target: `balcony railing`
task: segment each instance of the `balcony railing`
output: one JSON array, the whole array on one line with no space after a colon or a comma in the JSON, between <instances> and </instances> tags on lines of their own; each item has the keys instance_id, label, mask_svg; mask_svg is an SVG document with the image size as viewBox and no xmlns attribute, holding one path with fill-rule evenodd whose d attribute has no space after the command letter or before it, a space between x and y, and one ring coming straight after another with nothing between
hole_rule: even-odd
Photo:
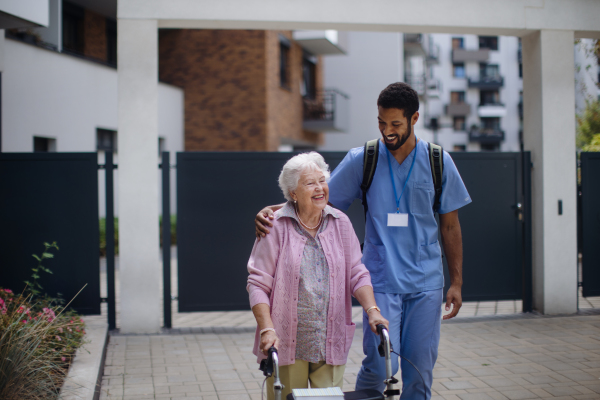
<instances>
[{"instance_id":1,"label":"balcony railing","mask_svg":"<svg viewBox=\"0 0 600 400\"><path fill-rule=\"evenodd\" d=\"M494 144L503 141L505 136L504 131L498 129L490 128L474 128L469 131L469 140L472 142L477 142L485 144Z\"/></svg>"},{"instance_id":2,"label":"balcony railing","mask_svg":"<svg viewBox=\"0 0 600 400\"><path fill-rule=\"evenodd\" d=\"M469 115L471 111L471 107L470 104L462 102L463 103L450 103L446 105L446 114L450 116L465 116Z\"/></svg>"},{"instance_id":3,"label":"balcony railing","mask_svg":"<svg viewBox=\"0 0 600 400\"><path fill-rule=\"evenodd\" d=\"M435 78L429 78L426 82L427 89L426 90L427 97L434 98L439 98L440 94L441 94L442 86L440 80Z\"/></svg>"},{"instance_id":4,"label":"balcony railing","mask_svg":"<svg viewBox=\"0 0 600 400\"><path fill-rule=\"evenodd\" d=\"M425 91L426 81L425 75L414 75L406 74L405 77L405 82L409 85L416 91L419 96L421 96L425 95Z\"/></svg>"},{"instance_id":5,"label":"balcony railing","mask_svg":"<svg viewBox=\"0 0 600 400\"><path fill-rule=\"evenodd\" d=\"M507 112L506 106L501 103L481 103L478 108L478 113L479 117L502 117L506 116Z\"/></svg>"},{"instance_id":6,"label":"balcony railing","mask_svg":"<svg viewBox=\"0 0 600 400\"><path fill-rule=\"evenodd\" d=\"M475 62L487 62L489 58L489 49L470 50L462 49L452 49L452 63Z\"/></svg>"},{"instance_id":7,"label":"balcony railing","mask_svg":"<svg viewBox=\"0 0 600 400\"><path fill-rule=\"evenodd\" d=\"M318 132L329 131L345 132L348 128L349 116L349 98L346 94L334 89L328 89L318 93L314 99L303 97L303 128L308 131Z\"/></svg>"},{"instance_id":8,"label":"balcony railing","mask_svg":"<svg viewBox=\"0 0 600 400\"><path fill-rule=\"evenodd\" d=\"M428 48L427 44L425 40L425 35L421 34L405 33L404 36L404 51L406 55L413 56L418 56L427 57L428 53Z\"/></svg>"},{"instance_id":9,"label":"balcony railing","mask_svg":"<svg viewBox=\"0 0 600 400\"><path fill-rule=\"evenodd\" d=\"M428 49L426 61L429 63L438 63L439 61L439 57L440 49L439 45L430 43L429 49Z\"/></svg>"},{"instance_id":10,"label":"balcony railing","mask_svg":"<svg viewBox=\"0 0 600 400\"><path fill-rule=\"evenodd\" d=\"M468 78L468 88L477 88L487 90L499 89L499 88L503 87L504 82L503 77L498 75L492 76L482 76L479 78Z\"/></svg>"}]
</instances>

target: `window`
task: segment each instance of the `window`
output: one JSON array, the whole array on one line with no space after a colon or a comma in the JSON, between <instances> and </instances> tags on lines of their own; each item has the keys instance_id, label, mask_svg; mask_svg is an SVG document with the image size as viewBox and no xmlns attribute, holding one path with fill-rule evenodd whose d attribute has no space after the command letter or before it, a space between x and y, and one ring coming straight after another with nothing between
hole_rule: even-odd
<instances>
[{"instance_id":1,"label":"window","mask_svg":"<svg viewBox=\"0 0 600 400\"><path fill-rule=\"evenodd\" d=\"M479 36L479 48L481 49L498 50L498 37L496 36Z\"/></svg>"},{"instance_id":2,"label":"window","mask_svg":"<svg viewBox=\"0 0 600 400\"><path fill-rule=\"evenodd\" d=\"M454 37L456 38L452 38L452 49L463 49L464 47L464 42L463 38L458 38Z\"/></svg>"},{"instance_id":3,"label":"window","mask_svg":"<svg viewBox=\"0 0 600 400\"><path fill-rule=\"evenodd\" d=\"M462 152L466 151L466 145L462 144L463 145L454 145L453 147L453 151L458 152Z\"/></svg>"},{"instance_id":4,"label":"window","mask_svg":"<svg viewBox=\"0 0 600 400\"><path fill-rule=\"evenodd\" d=\"M480 77L481 79L486 78L495 78L500 76L499 71L499 66L495 64L489 64L481 63L480 66Z\"/></svg>"},{"instance_id":5,"label":"window","mask_svg":"<svg viewBox=\"0 0 600 400\"><path fill-rule=\"evenodd\" d=\"M282 87L289 88L289 57L290 49L291 45L289 39L282 35L279 35L280 43L280 86Z\"/></svg>"},{"instance_id":6,"label":"window","mask_svg":"<svg viewBox=\"0 0 600 400\"><path fill-rule=\"evenodd\" d=\"M465 92L463 91L452 91L450 94L451 99L451 103L456 104L465 102Z\"/></svg>"},{"instance_id":7,"label":"window","mask_svg":"<svg viewBox=\"0 0 600 400\"><path fill-rule=\"evenodd\" d=\"M99 128L97 130L97 151L110 151L117 152L117 131Z\"/></svg>"},{"instance_id":8,"label":"window","mask_svg":"<svg viewBox=\"0 0 600 400\"><path fill-rule=\"evenodd\" d=\"M117 63L117 25L115 20L108 18L106 20L106 27L107 49L107 62L108 64L116 67Z\"/></svg>"},{"instance_id":9,"label":"window","mask_svg":"<svg viewBox=\"0 0 600 400\"><path fill-rule=\"evenodd\" d=\"M500 118L498 117L482 117L481 120L481 124L483 129L488 130L493 130L497 131L500 130Z\"/></svg>"},{"instance_id":10,"label":"window","mask_svg":"<svg viewBox=\"0 0 600 400\"><path fill-rule=\"evenodd\" d=\"M40 137L34 136L33 139L33 151L37 153L40 152L56 152L56 139L44 137Z\"/></svg>"},{"instance_id":11,"label":"window","mask_svg":"<svg viewBox=\"0 0 600 400\"><path fill-rule=\"evenodd\" d=\"M74 4L66 2L63 2L63 19L62 23L63 45L64 50L79 54L83 54L84 50L84 9Z\"/></svg>"},{"instance_id":12,"label":"window","mask_svg":"<svg viewBox=\"0 0 600 400\"><path fill-rule=\"evenodd\" d=\"M499 93L497 90L493 91L480 90L480 105L489 105L500 104Z\"/></svg>"},{"instance_id":13,"label":"window","mask_svg":"<svg viewBox=\"0 0 600 400\"><path fill-rule=\"evenodd\" d=\"M453 127L455 131L464 131L466 130L466 126L465 117L461 116L455 116L453 120Z\"/></svg>"},{"instance_id":14,"label":"window","mask_svg":"<svg viewBox=\"0 0 600 400\"><path fill-rule=\"evenodd\" d=\"M316 95L316 58L312 56L306 55L303 58L302 69L302 73L301 92L302 96L312 99L315 99Z\"/></svg>"},{"instance_id":15,"label":"window","mask_svg":"<svg viewBox=\"0 0 600 400\"><path fill-rule=\"evenodd\" d=\"M458 78L465 78L465 70L464 63L454 63L453 66L453 77Z\"/></svg>"}]
</instances>

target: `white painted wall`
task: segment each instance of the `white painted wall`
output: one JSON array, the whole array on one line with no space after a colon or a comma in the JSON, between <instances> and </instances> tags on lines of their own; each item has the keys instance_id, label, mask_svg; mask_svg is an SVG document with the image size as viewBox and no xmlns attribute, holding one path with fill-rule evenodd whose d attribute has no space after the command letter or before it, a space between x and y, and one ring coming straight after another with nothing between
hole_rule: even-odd
<instances>
[{"instance_id":1,"label":"white painted wall","mask_svg":"<svg viewBox=\"0 0 600 400\"><path fill-rule=\"evenodd\" d=\"M2 125L2 151L7 152L33 152L33 136L55 138L58 152L96 152L96 128L117 129L117 70L97 63L84 60L1 37L5 43L3 80ZM184 129L184 94L182 89L162 83L159 84L158 135L165 138L166 151L183 151ZM104 216L104 171L99 173L100 205L100 214ZM172 212L176 213L175 190L175 171L172 171ZM118 201L115 201L115 212L118 213ZM175 164L175 155L171 154L171 162ZM119 177L116 170L115 183ZM98 161L103 162L102 153ZM157 151L157 166L159 160Z\"/></svg>"},{"instance_id":2,"label":"white painted wall","mask_svg":"<svg viewBox=\"0 0 600 400\"><path fill-rule=\"evenodd\" d=\"M349 95L349 128L347 132L330 132L325 134L325 141L319 150L330 151L346 151L354 147L362 146L367 141L380 136L377 123L377 99L381 90L391 83L403 80L403 47L402 34L398 33L366 32L348 32L348 46L346 55L323 56L324 74L324 87L329 88L336 88Z\"/></svg>"},{"instance_id":3,"label":"white painted wall","mask_svg":"<svg viewBox=\"0 0 600 400\"><path fill-rule=\"evenodd\" d=\"M25 20L30 21L43 26L48 26L49 22L49 0L0 0L0 11L4 12Z\"/></svg>"}]
</instances>

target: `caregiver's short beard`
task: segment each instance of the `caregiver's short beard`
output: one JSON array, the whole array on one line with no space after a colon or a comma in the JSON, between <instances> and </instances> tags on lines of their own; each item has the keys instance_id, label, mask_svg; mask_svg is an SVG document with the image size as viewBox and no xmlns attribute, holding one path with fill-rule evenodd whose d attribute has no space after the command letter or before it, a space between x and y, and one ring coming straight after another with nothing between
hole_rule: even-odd
<instances>
[{"instance_id":1,"label":"caregiver's short beard","mask_svg":"<svg viewBox=\"0 0 600 400\"><path fill-rule=\"evenodd\" d=\"M384 142L389 151L394 151L398 149L407 141L410 136L412 132L412 126L409 122L407 132L404 136L400 137L398 142L394 145L395 144L390 144L384 141Z\"/></svg>"}]
</instances>

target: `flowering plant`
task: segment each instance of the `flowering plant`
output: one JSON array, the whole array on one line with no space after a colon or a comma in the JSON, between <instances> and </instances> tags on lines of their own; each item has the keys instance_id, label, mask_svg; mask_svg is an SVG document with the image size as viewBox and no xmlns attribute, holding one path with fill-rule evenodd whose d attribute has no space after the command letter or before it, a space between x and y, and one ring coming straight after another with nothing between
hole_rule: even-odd
<instances>
[{"instance_id":1,"label":"flowering plant","mask_svg":"<svg viewBox=\"0 0 600 400\"><path fill-rule=\"evenodd\" d=\"M0 399L12 400L21 399L53 399L58 397L60 388L76 351L84 342L85 328L84 321L73 311L61 306L61 299L53 299L47 296L40 297L41 286L35 286L29 282L23 293L17 294L7 288L0 288ZM38 257L39 262L37 270L41 270L41 260L48 257Z\"/></svg>"}]
</instances>

